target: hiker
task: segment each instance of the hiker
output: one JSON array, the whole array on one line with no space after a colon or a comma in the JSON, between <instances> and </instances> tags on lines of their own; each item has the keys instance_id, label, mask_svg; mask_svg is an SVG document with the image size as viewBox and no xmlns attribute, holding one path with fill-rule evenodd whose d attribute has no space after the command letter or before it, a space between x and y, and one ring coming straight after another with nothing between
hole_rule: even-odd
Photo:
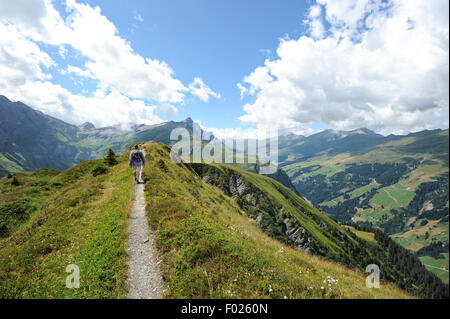
<instances>
[{"instance_id":1,"label":"hiker","mask_svg":"<svg viewBox=\"0 0 450 319\"><path fill-rule=\"evenodd\" d=\"M130 167L134 168L133 169L135 182L139 184L143 182L141 177L142 173L142 169L145 163L145 155L143 151L139 150L138 145L135 145L135 149L134 150L130 152L129 163Z\"/></svg>"}]
</instances>

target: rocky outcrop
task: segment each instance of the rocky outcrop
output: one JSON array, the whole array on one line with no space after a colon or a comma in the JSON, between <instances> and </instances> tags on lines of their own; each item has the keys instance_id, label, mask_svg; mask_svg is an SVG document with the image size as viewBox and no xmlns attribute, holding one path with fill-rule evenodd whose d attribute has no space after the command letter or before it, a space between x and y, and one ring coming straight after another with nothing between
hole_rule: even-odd
<instances>
[{"instance_id":1,"label":"rocky outcrop","mask_svg":"<svg viewBox=\"0 0 450 319\"><path fill-rule=\"evenodd\" d=\"M229 196L246 212L247 216L255 220L257 226L273 237L277 239L293 246L300 250L307 251L311 250L312 237L305 228L300 225L297 219L289 214L284 207L277 206L269 195L265 193L246 180L243 176L231 169L218 168L214 166L196 163L186 164L191 168L201 177L203 181L218 187L228 196ZM298 208L299 212L308 216L313 216L304 209ZM326 222L319 226L326 229Z\"/></svg>"}]
</instances>

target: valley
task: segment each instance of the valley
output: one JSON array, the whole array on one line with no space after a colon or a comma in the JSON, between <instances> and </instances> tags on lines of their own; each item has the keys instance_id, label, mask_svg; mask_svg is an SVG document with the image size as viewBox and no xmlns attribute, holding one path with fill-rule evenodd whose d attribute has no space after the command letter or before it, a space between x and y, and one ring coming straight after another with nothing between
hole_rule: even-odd
<instances>
[{"instance_id":1,"label":"valley","mask_svg":"<svg viewBox=\"0 0 450 319\"><path fill-rule=\"evenodd\" d=\"M126 131L113 127L96 129L91 123L75 126L44 115L18 102L11 102L2 96L0 110L7 120L19 119L27 128L16 134L13 126L0 135L0 168L3 178L0 229L4 251L20 263L12 263L6 257L2 275L6 281L13 280L9 271L17 266L16 275L24 276L21 285L30 285L25 274L37 258L56 266L63 261L47 255L54 250L69 251L76 249L57 228L57 218L42 229L48 234L59 234L62 243L54 245L42 239L47 235L35 233L33 228L47 218L49 207L62 207L67 218L80 218L86 214L97 214L97 199L112 206L117 197L109 197L120 189L125 192L120 205L123 213L130 205L130 184L116 178L125 178L125 160L128 148L134 143L151 140L165 144L146 143L145 148L152 159L151 170L147 167L143 176L157 189L146 187L148 208L152 206L150 224L163 238L155 238L161 252L178 251L182 255L165 255L164 280L170 282L174 290L165 293L170 297L194 297L200 290L186 291L183 283L199 275L186 270L198 268L199 264L194 258L191 265L178 269L181 256L193 255L206 257L202 275L215 272L211 263L234 255L234 249L243 252L244 242L230 242L230 250L223 251L217 247L202 246L208 241L228 238L228 230L221 229L228 219L242 226L238 232L245 235L248 227L256 227L258 235L254 238L273 247L257 246L262 259L256 261L264 270L268 267L266 254L273 250L292 251L295 260L318 259L316 267L346 267L358 272L371 262L381 265L382 278L415 295L432 297L441 296L448 278L448 130L424 131L403 136L382 136L365 129L346 132L328 130L306 137L291 134L279 137L280 169L268 177L255 174L258 170L258 164L229 165L214 163L174 164L169 159L170 131L178 126L192 132L195 123L189 118L181 122L167 122L155 125L136 125ZM213 230L225 237L199 238L198 246L186 247L181 242L192 240L180 233L179 222L189 229L185 219L189 211L198 213L193 225ZM100 159L109 147L122 155L118 167L104 168ZM295 297L353 297L352 288L338 295L309 294L292 286L289 293ZM236 296L253 298L265 296L260 290L255 296L250 293L267 274L259 272L258 278ZM213 291L200 287L202 297L230 297L222 290ZM290 281L304 284L289 267L285 270L294 277L277 277L284 285ZM116 215L114 222L121 235L127 228L122 215ZM40 289L29 287L26 293L20 289L16 296L40 296ZM89 237L104 227L94 221L84 222L92 225L91 232L80 235ZM123 296L126 292L123 287L104 296ZM106 293L99 291L85 292L85 296L96 297ZM122 258L107 266L123 268ZM199 195L208 190L199 202L190 197ZM43 241L45 247L37 249L35 240ZM215 279L220 287L226 280L220 276ZM77 235L79 231L71 224L66 226ZM20 253L23 243L27 248L27 256ZM417 283L425 280L432 283L429 287ZM52 276L50 267L49 272L43 271L40 276ZM74 187L88 187L79 194ZM92 183L103 191L86 186ZM35 130L37 123L46 129ZM61 202L68 193L68 202ZM116 246L112 251L121 254ZM312 270L309 266L299 271ZM160 222L151 218L162 218Z\"/></svg>"},{"instance_id":2,"label":"valley","mask_svg":"<svg viewBox=\"0 0 450 319\"><path fill-rule=\"evenodd\" d=\"M381 228L400 244L414 252L433 244L447 247L442 254L437 254L433 260L441 269L428 267L448 283L448 133L448 130L435 130L409 134L408 136L390 136L384 137L368 131L342 132L330 132L320 133L309 137L289 136L282 138L280 143L281 165L291 179L298 192L330 216L340 221L350 221ZM429 254L420 259L432 258ZM310 150L315 148L316 153Z\"/></svg>"}]
</instances>

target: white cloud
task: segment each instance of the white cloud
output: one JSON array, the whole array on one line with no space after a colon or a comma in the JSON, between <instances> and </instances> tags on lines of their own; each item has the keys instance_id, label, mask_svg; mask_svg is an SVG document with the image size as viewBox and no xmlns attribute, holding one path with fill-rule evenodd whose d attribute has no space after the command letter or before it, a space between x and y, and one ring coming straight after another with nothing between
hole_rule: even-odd
<instances>
[{"instance_id":1,"label":"white cloud","mask_svg":"<svg viewBox=\"0 0 450 319\"><path fill-rule=\"evenodd\" d=\"M308 18L303 22L309 26L309 32L312 38L315 39L322 39L325 33L325 28L322 22L321 14L322 12L321 6L317 5L312 5L314 6L311 6L308 13Z\"/></svg>"},{"instance_id":2,"label":"white cloud","mask_svg":"<svg viewBox=\"0 0 450 319\"><path fill-rule=\"evenodd\" d=\"M311 29L309 34L293 40L287 39L281 40L277 52L278 57L273 60L266 60L263 66L258 67L242 81L246 86L241 92L246 92L255 99L243 107L245 114L239 118L244 123L264 127L277 126L282 128L295 127L305 130L314 123L323 123L330 127L340 129L351 129L359 127L367 127L383 134L394 133L403 133L442 126L443 119L448 117L449 56L448 51L449 30L448 25L448 2L439 0L429 1L395 0L386 4L380 1L337 1L319 0L309 11L308 19L325 19L330 26L326 33L313 35Z\"/></svg>"},{"instance_id":3,"label":"white cloud","mask_svg":"<svg viewBox=\"0 0 450 319\"><path fill-rule=\"evenodd\" d=\"M68 19L68 27L71 31L71 36L67 41L84 56L89 59L85 64L85 69L91 73L94 79L99 80L100 86L103 90L114 89L134 98L141 98L150 100L160 103L175 103L182 102L186 89L180 81L174 78L172 69L164 62L154 59L144 58L134 52L129 43L119 36L116 28L105 16L101 15L100 8L68 1L68 8L71 13Z\"/></svg>"},{"instance_id":4,"label":"white cloud","mask_svg":"<svg viewBox=\"0 0 450 319\"><path fill-rule=\"evenodd\" d=\"M65 45L60 45L59 48L58 52L61 57L64 58L65 58L65 57L67 53L67 49L63 46Z\"/></svg>"},{"instance_id":5,"label":"white cloud","mask_svg":"<svg viewBox=\"0 0 450 319\"><path fill-rule=\"evenodd\" d=\"M211 96L217 99L220 99L221 95L217 93L212 90L206 85L205 84L201 78L194 78L193 82L189 85L189 89L191 94L196 96L202 100L203 102L207 102L209 101L209 97Z\"/></svg>"},{"instance_id":6,"label":"white cloud","mask_svg":"<svg viewBox=\"0 0 450 319\"><path fill-rule=\"evenodd\" d=\"M146 105L142 100L132 100L116 90L106 93L100 90L96 91L93 96L86 96L74 94L59 85L50 82L51 76L47 73L47 69L55 65L54 61L33 42L25 37L13 25L4 25L0 23L0 75L0 92L13 100L19 100L48 114L74 124L80 124L86 121L91 121L97 126L105 126L120 123L125 127L132 123L140 123L153 124L163 121L155 115L156 106ZM78 68L69 66L68 72L82 72Z\"/></svg>"},{"instance_id":7,"label":"white cloud","mask_svg":"<svg viewBox=\"0 0 450 319\"><path fill-rule=\"evenodd\" d=\"M156 123L162 120L154 114L158 109L168 116L172 116L177 113L176 103L183 103L185 93L189 91L175 76L173 70L163 61L143 57L134 52L129 42L122 38L114 24L102 15L100 8L78 3L74 0L66 0L66 10L67 16L64 20L53 6L51 0L0 0L0 79L0 87L1 93L13 99L22 101L49 114L73 123L79 123L88 120L98 125L108 125L131 122L138 123ZM91 97L83 87L83 95L74 94L59 84L51 83L50 67L55 67L61 74L71 77L76 85L81 83L79 77L96 80L98 91ZM60 56L64 58L69 48L85 63L81 67L69 65L64 69L57 65L41 47L45 48L54 46ZM201 81L196 93L204 99L204 94L218 96ZM137 20L143 20L141 16L136 15Z\"/></svg>"},{"instance_id":8,"label":"white cloud","mask_svg":"<svg viewBox=\"0 0 450 319\"><path fill-rule=\"evenodd\" d=\"M127 129L134 123L155 124L163 121L155 114L156 106L152 106L146 105L142 100L132 100L117 91L113 91L106 93L102 91L98 91L91 96L76 95L59 85L56 85L48 81L33 81L9 91L8 97L13 100L19 100L33 107L37 107L45 113L56 117L70 123L79 124L88 121L99 127L121 124L123 129Z\"/></svg>"},{"instance_id":9,"label":"white cloud","mask_svg":"<svg viewBox=\"0 0 450 319\"><path fill-rule=\"evenodd\" d=\"M242 100L244 96L247 92L248 91L247 88L240 83L237 83L237 87L239 88L240 92L240 97Z\"/></svg>"},{"instance_id":10,"label":"white cloud","mask_svg":"<svg viewBox=\"0 0 450 319\"><path fill-rule=\"evenodd\" d=\"M159 108L163 113L167 119L169 119L178 114L178 109L173 105L169 103L162 103L159 107Z\"/></svg>"},{"instance_id":11,"label":"white cloud","mask_svg":"<svg viewBox=\"0 0 450 319\"><path fill-rule=\"evenodd\" d=\"M14 25L0 23L0 89L4 90L11 85L16 86L22 85L28 81L36 79L41 80L49 79L51 76L45 71L50 67L56 63L46 53L41 51L37 44L26 39L17 29Z\"/></svg>"}]
</instances>

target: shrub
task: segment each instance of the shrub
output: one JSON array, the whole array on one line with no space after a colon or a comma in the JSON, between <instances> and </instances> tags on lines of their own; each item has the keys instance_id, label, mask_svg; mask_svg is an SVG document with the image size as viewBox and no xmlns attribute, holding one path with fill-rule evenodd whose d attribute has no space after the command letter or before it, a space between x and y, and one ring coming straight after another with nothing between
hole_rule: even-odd
<instances>
[{"instance_id":1,"label":"shrub","mask_svg":"<svg viewBox=\"0 0 450 319\"><path fill-rule=\"evenodd\" d=\"M102 174L106 174L108 170L108 168L101 164L98 164L98 165L94 167L91 173L95 177Z\"/></svg>"},{"instance_id":2,"label":"shrub","mask_svg":"<svg viewBox=\"0 0 450 319\"><path fill-rule=\"evenodd\" d=\"M12 182L10 183L14 186L16 186L20 185L20 184L16 177L14 175Z\"/></svg>"}]
</instances>

